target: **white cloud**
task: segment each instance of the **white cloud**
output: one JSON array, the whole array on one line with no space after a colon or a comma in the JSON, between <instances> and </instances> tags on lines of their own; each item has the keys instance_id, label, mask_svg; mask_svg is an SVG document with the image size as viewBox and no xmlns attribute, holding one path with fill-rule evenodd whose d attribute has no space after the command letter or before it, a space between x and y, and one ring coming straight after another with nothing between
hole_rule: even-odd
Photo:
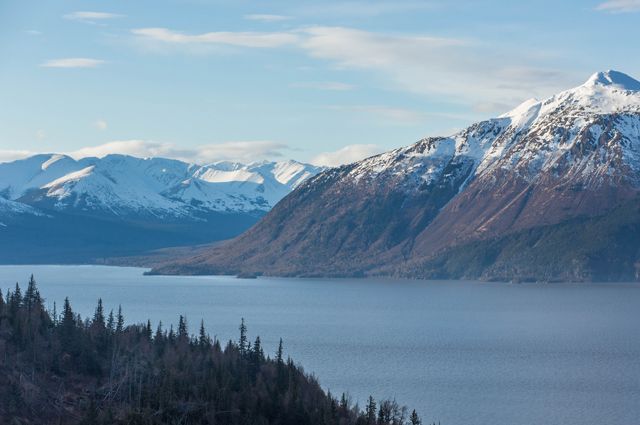
<instances>
[{"instance_id":1,"label":"white cloud","mask_svg":"<svg viewBox=\"0 0 640 425\"><path fill-rule=\"evenodd\" d=\"M0 162L8 162L29 157L34 153L27 150L0 150Z\"/></svg>"},{"instance_id":2,"label":"white cloud","mask_svg":"<svg viewBox=\"0 0 640 425\"><path fill-rule=\"evenodd\" d=\"M349 69L360 69L374 72L398 88L416 94L447 96L452 100L470 103L488 99L510 103L541 94L536 91L542 89L547 95L567 86L566 76L553 70L530 65L527 59L515 53L507 56L501 56L495 47L471 40L414 35L385 34L340 27L311 27L300 30L305 36L300 46L313 57L330 61L338 68Z\"/></svg>"},{"instance_id":3,"label":"white cloud","mask_svg":"<svg viewBox=\"0 0 640 425\"><path fill-rule=\"evenodd\" d=\"M316 165L333 167L354 162L383 152L383 149L373 144L355 144L346 146L336 151L330 152L325 152L317 155L310 160L310 163Z\"/></svg>"},{"instance_id":4,"label":"white cloud","mask_svg":"<svg viewBox=\"0 0 640 425\"><path fill-rule=\"evenodd\" d=\"M328 81L323 82L303 82L291 83L289 87L296 88L307 88L319 90L336 91L346 91L354 89L354 86L350 84L338 82Z\"/></svg>"},{"instance_id":5,"label":"white cloud","mask_svg":"<svg viewBox=\"0 0 640 425\"><path fill-rule=\"evenodd\" d=\"M94 126L99 130L102 131L107 130L108 126L108 123L104 120L101 119L94 122Z\"/></svg>"},{"instance_id":6,"label":"white cloud","mask_svg":"<svg viewBox=\"0 0 640 425\"><path fill-rule=\"evenodd\" d=\"M640 11L640 0L610 0L600 4L595 8L598 10L605 11L613 13L623 13L636 12Z\"/></svg>"},{"instance_id":7,"label":"white cloud","mask_svg":"<svg viewBox=\"0 0 640 425\"><path fill-rule=\"evenodd\" d=\"M291 19L291 17L282 15L270 14L250 14L243 17L248 20L267 22L276 22L285 21Z\"/></svg>"},{"instance_id":8,"label":"white cloud","mask_svg":"<svg viewBox=\"0 0 640 425\"><path fill-rule=\"evenodd\" d=\"M61 59L56 59L48 60L39 65L42 67L59 68L95 68L105 63L105 61L103 60L87 58L65 58Z\"/></svg>"},{"instance_id":9,"label":"white cloud","mask_svg":"<svg viewBox=\"0 0 640 425\"><path fill-rule=\"evenodd\" d=\"M287 144L270 141L237 141L203 145L192 148L181 148L171 143L142 140L127 140L123 141L114 141L96 146L82 148L67 154L75 158L94 157L103 157L110 154L121 154L139 157L162 157L171 158L193 163L204 164L222 160L230 160L244 162L250 162L262 159L273 159L283 157L285 151L290 150Z\"/></svg>"},{"instance_id":10,"label":"white cloud","mask_svg":"<svg viewBox=\"0 0 640 425\"><path fill-rule=\"evenodd\" d=\"M311 6L304 6L299 10L301 14L308 15L315 17L322 16L334 16L345 17L345 16L365 18L396 13L404 13L428 9L432 9L439 6L435 2L426 0L412 1L410 0L382 1L344 1L329 3L331 2L320 2Z\"/></svg>"},{"instance_id":11,"label":"white cloud","mask_svg":"<svg viewBox=\"0 0 640 425\"><path fill-rule=\"evenodd\" d=\"M111 19L120 18L124 15L102 12L82 11L78 11L63 15L64 19L94 24L99 21L103 21Z\"/></svg>"},{"instance_id":12,"label":"white cloud","mask_svg":"<svg viewBox=\"0 0 640 425\"><path fill-rule=\"evenodd\" d=\"M40 129L36 131L35 135L37 139L42 140L46 138L46 134L44 130Z\"/></svg>"},{"instance_id":13,"label":"white cloud","mask_svg":"<svg viewBox=\"0 0 640 425\"><path fill-rule=\"evenodd\" d=\"M26 30L25 33L32 36L38 36L42 35L42 32L37 30Z\"/></svg>"},{"instance_id":14,"label":"white cloud","mask_svg":"<svg viewBox=\"0 0 640 425\"><path fill-rule=\"evenodd\" d=\"M209 44L214 45L224 45L244 47L263 48L271 48L284 46L294 44L298 42L298 35L286 32L211 32L194 35L189 35L163 28L142 28L131 30L134 35L144 40L168 44L169 45L181 45L196 44L205 45Z\"/></svg>"},{"instance_id":15,"label":"white cloud","mask_svg":"<svg viewBox=\"0 0 640 425\"><path fill-rule=\"evenodd\" d=\"M425 96L437 96L446 101L464 104L502 104L517 105L524 99L535 97L541 98L566 88L571 84L578 83L580 79L544 65L545 57L551 57L549 51L542 55L514 47L497 46L475 40L410 34L381 33L343 27L310 26L282 32L217 32L189 35L163 28L147 28L132 30L137 40L145 42L144 47L157 49L178 46L196 51L205 47L229 45L247 47L270 48L295 47L313 58L324 61L336 69L353 69L371 73L379 80L385 89L395 89Z\"/></svg>"}]
</instances>

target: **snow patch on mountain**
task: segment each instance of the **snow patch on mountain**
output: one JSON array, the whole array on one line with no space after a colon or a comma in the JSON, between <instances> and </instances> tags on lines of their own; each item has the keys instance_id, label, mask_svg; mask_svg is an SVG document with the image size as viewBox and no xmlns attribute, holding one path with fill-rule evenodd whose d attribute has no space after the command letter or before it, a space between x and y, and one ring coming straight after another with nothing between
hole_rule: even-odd
<instances>
[{"instance_id":1,"label":"snow patch on mountain","mask_svg":"<svg viewBox=\"0 0 640 425\"><path fill-rule=\"evenodd\" d=\"M360 161L352 166L349 176L355 181L368 180L384 175L404 184L409 191L424 183L446 180L454 174L452 170L472 162L473 172L469 179L480 178L500 169L515 171L516 175L531 181L539 177L541 172L556 173L559 179L582 178L587 186L596 186L622 178L640 187L640 82L618 71L607 71L594 74L582 85L542 100L530 99L499 117L477 123L449 137L424 139L408 147L398 149Z\"/></svg>"},{"instance_id":2,"label":"snow patch on mountain","mask_svg":"<svg viewBox=\"0 0 640 425\"><path fill-rule=\"evenodd\" d=\"M0 164L0 196L17 204L61 210L97 211L115 215L150 215L156 217L194 217L202 213L213 212L241 212L268 211L278 201L306 179L320 172L321 168L292 161L244 164L228 162L219 162L203 166L162 158L138 158L122 155L110 155L103 158L87 158L76 160L63 154L38 155L22 160Z\"/></svg>"}]
</instances>

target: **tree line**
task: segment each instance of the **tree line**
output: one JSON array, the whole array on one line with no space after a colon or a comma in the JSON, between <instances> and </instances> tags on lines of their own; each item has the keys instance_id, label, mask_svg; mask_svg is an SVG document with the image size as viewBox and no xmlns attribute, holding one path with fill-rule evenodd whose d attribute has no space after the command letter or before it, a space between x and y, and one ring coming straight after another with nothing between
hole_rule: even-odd
<instances>
[{"instance_id":1,"label":"tree line","mask_svg":"<svg viewBox=\"0 0 640 425\"><path fill-rule=\"evenodd\" d=\"M125 325L122 309L106 313L102 300L98 300L93 317L84 319L74 312L67 298L59 313L55 304L50 312L46 307L32 275L24 295L18 284L4 295L0 292L0 422L10 424L110 424L153 425L157 424L304 425L417 425L422 423L415 410L410 413L394 400L377 401L370 397L363 410L344 393L338 398L322 389L315 377L308 374L290 358L285 358L282 339L273 357L265 354L259 336L250 342L244 318L240 323L238 340L222 343L208 334L202 320L195 336L190 334L186 317L180 316L177 328L165 328L161 322L153 329L151 323Z\"/></svg>"}]
</instances>

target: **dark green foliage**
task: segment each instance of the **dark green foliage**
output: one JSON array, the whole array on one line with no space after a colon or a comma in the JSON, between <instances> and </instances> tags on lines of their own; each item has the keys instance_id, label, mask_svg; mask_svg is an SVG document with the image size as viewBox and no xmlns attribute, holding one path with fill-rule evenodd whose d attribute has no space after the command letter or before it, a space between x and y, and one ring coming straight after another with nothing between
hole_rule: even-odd
<instances>
[{"instance_id":1,"label":"dark green foliage","mask_svg":"<svg viewBox=\"0 0 640 425\"><path fill-rule=\"evenodd\" d=\"M187 318L180 316L177 334L163 330L161 322L152 338L151 323L125 326L121 307L115 320L112 313L105 322L103 304L99 301L92 320L83 320L74 313L67 298L59 320L46 311L32 278L23 298L19 286L4 298L0 295L0 423L39 424L212 424L251 425L256 424L405 425L406 410L393 401L381 401L377 411L375 399L370 398L365 413L353 406L345 394L339 401L323 391L317 381L290 360L284 362L282 340L274 360L265 357L260 338L249 344L245 322L241 323L239 344L229 342L223 349L219 341L210 339L202 322L198 337L188 335Z\"/></svg>"}]
</instances>

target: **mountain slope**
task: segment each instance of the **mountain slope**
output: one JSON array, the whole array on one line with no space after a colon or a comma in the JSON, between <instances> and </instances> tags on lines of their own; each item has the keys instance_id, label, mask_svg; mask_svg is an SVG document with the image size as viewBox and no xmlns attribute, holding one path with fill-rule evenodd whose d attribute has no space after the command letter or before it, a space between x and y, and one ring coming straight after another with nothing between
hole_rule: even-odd
<instances>
[{"instance_id":1,"label":"mountain slope","mask_svg":"<svg viewBox=\"0 0 640 425\"><path fill-rule=\"evenodd\" d=\"M415 144L336 169L328 170L309 180L285 198L257 225L236 239L210 252L158 268L159 273L260 273L303 276L396 275L415 277L445 276L494 278L588 279L606 276L613 266L591 261L579 261L581 246L565 246L560 266L573 271L542 276L540 261L527 256L535 250L535 239L521 238L518 247L524 253L518 257L509 257L515 264L509 270L492 268L493 262L485 259L482 267L454 273L445 267L466 246L468 255L477 256L490 246L513 246L506 242L535 229L539 239L565 225L565 236L581 229L570 224L598 219L615 222L601 228L618 229L636 225L635 203L640 191L640 82L614 70L595 74L582 85L542 101L529 100L512 111L497 118L481 122L449 137L424 139ZM624 244L629 251L623 270L616 273L615 279L633 277L640 248L639 239ZM617 243L615 234L588 253L594 255L606 244ZM627 212L621 217L607 219L618 207Z\"/></svg>"},{"instance_id":2,"label":"mountain slope","mask_svg":"<svg viewBox=\"0 0 640 425\"><path fill-rule=\"evenodd\" d=\"M163 158L137 158L120 155L75 160L65 155L35 155L23 160L0 164L0 263L56 262L90 262L104 257L130 255L153 249L184 245L200 244L233 237L250 227L280 199L306 179L319 172L319 168L293 161L277 162L260 162L249 164L222 162L201 166Z\"/></svg>"}]
</instances>

